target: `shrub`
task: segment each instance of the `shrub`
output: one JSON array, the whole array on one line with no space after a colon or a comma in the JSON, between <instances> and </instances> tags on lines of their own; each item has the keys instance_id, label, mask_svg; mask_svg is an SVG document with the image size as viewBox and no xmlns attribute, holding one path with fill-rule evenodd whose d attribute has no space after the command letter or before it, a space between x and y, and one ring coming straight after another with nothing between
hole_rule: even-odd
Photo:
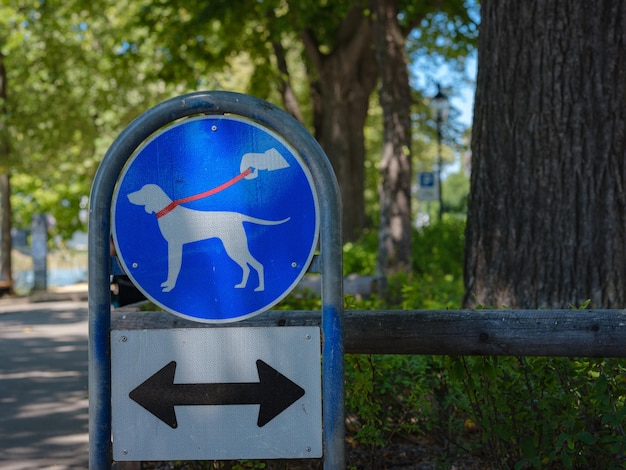
<instances>
[{"instance_id":1,"label":"shrub","mask_svg":"<svg viewBox=\"0 0 626 470\"><path fill-rule=\"evenodd\" d=\"M626 445L622 423L625 416L624 399L626 392L624 361L619 359L581 359L538 357L459 357L450 359L450 369L453 380L462 385L470 406L466 411L480 432L480 444L478 449L483 458L498 468L623 468Z\"/></svg>"}]
</instances>

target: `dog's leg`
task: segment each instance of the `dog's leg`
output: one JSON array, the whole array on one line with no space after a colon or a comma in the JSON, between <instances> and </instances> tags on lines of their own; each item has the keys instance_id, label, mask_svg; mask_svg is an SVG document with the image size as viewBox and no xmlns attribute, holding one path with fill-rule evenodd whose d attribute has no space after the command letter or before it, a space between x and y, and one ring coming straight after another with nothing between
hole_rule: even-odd
<instances>
[{"instance_id":1,"label":"dog's leg","mask_svg":"<svg viewBox=\"0 0 626 470\"><path fill-rule=\"evenodd\" d=\"M249 265L254 268L258 275L259 281L259 285L253 290L258 291L264 291L264 268L262 264L249 254L247 261L242 264L236 261L243 269L243 275L241 283L234 286L237 288L242 288L246 287L250 271Z\"/></svg>"},{"instance_id":2,"label":"dog's leg","mask_svg":"<svg viewBox=\"0 0 626 470\"><path fill-rule=\"evenodd\" d=\"M168 244L168 273L167 280L161 284L162 290L164 292L169 292L175 287L182 263L182 244L175 244L170 241Z\"/></svg>"},{"instance_id":3,"label":"dog's leg","mask_svg":"<svg viewBox=\"0 0 626 470\"><path fill-rule=\"evenodd\" d=\"M264 291L264 268L262 264L257 260L250 255L249 264L254 268L258 275L259 280L259 284L257 288L255 288L255 291Z\"/></svg>"},{"instance_id":4,"label":"dog's leg","mask_svg":"<svg viewBox=\"0 0 626 470\"><path fill-rule=\"evenodd\" d=\"M236 288L245 288L247 284L248 276L249 278L250 269L247 264L248 263L242 263L244 264L236 263L242 268L243 272L242 277L242 281L234 286Z\"/></svg>"},{"instance_id":5,"label":"dog's leg","mask_svg":"<svg viewBox=\"0 0 626 470\"><path fill-rule=\"evenodd\" d=\"M251 255L248 250L247 255L243 256L238 260L233 260L242 267L243 271L243 275L241 283L234 286L237 288L241 288L246 287L250 271L249 265L256 271L259 279L259 285L253 290L258 291L264 291L264 268L262 264Z\"/></svg>"},{"instance_id":6,"label":"dog's leg","mask_svg":"<svg viewBox=\"0 0 626 470\"><path fill-rule=\"evenodd\" d=\"M259 277L259 285L254 291L264 291L264 269L261 263L252 256L247 245L247 240L244 233L244 237L232 237L223 241L225 250L229 257L243 269L242 281L234 286L236 288L246 288L250 272L250 265L256 271Z\"/></svg>"}]
</instances>

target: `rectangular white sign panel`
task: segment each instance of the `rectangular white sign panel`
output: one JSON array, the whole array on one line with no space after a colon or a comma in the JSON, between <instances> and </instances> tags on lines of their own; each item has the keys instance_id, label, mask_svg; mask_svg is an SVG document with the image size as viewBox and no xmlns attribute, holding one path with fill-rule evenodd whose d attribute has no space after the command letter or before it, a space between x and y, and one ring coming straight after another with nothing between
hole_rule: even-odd
<instances>
[{"instance_id":1,"label":"rectangular white sign panel","mask_svg":"<svg viewBox=\"0 0 626 470\"><path fill-rule=\"evenodd\" d=\"M437 176L434 172L419 172L418 175L418 189L417 196L418 200L425 201L429 201L438 200L439 182Z\"/></svg>"},{"instance_id":2,"label":"rectangular white sign panel","mask_svg":"<svg viewBox=\"0 0 626 470\"><path fill-rule=\"evenodd\" d=\"M314 327L251 328L250 327L147 330L115 330L111 332L113 457L115 461L203 460L320 458L322 454L322 416L321 403L320 328Z\"/></svg>"}]
</instances>

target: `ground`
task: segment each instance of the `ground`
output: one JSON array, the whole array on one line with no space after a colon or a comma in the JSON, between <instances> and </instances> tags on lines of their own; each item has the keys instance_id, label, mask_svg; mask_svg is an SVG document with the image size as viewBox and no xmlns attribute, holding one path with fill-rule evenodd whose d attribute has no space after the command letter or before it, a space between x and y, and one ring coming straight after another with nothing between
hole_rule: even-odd
<instances>
[{"instance_id":1,"label":"ground","mask_svg":"<svg viewBox=\"0 0 626 470\"><path fill-rule=\"evenodd\" d=\"M470 455L455 453L425 439L400 439L389 445L381 451L372 452L370 448L348 447L346 457L348 469L359 470L488 470L488 466ZM119 468L117 470L192 470L209 469L232 470L258 469L271 470L323 470L323 464L321 460L281 460L277 461L215 462L154 462Z\"/></svg>"}]
</instances>

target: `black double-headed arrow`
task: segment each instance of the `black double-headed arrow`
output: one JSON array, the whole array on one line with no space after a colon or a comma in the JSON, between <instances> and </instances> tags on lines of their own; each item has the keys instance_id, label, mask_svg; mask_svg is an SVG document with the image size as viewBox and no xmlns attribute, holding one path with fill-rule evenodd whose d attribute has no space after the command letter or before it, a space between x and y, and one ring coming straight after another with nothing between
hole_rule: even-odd
<instances>
[{"instance_id":1,"label":"black double-headed arrow","mask_svg":"<svg viewBox=\"0 0 626 470\"><path fill-rule=\"evenodd\" d=\"M305 390L261 360L256 360L259 382L245 383L174 384L176 365L175 360L169 363L129 393L129 397L155 416L173 428L177 428L177 421L174 406L213 405L260 405L257 423L258 428L264 426L305 394Z\"/></svg>"}]
</instances>

